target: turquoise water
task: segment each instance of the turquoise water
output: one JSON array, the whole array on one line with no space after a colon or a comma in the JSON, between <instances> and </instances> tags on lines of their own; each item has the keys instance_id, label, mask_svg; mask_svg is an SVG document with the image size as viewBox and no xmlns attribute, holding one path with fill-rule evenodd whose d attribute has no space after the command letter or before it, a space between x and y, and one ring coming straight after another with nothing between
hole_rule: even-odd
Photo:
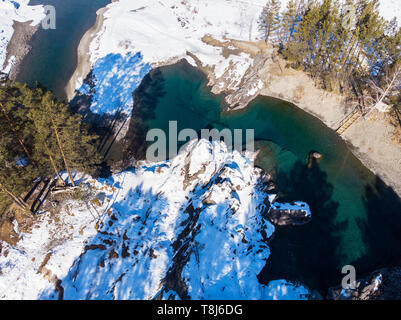
<instances>
[{"instance_id":1,"label":"turquoise water","mask_svg":"<svg viewBox=\"0 0 401 320\"><path fill-rule=\"evenodd\" d=\"M255 99L247 108L237 111L225 111L223 96L213 95L206 86L207 81L203 73L183 62L176 65L160 68L150 73L136 91L134 112L136 119L131 122L130 134L133 142L144 143L143 133L152 128L161 128L167 133L169 121L177 120L179 129L191 128L197 131L206 128L254 129L256 144L262 150L256 164L269 172L273 172L281 200L303 200L310 204L314 220L306 226L278 229L271 243L272 254L260 277L262 282L279 278L301 281L324 294L328 286L341 283L341 267L349 263L355 265L358 274L364 274L385 263L392 264L400 253L401 207L399 198L353 156L345 143L319 120L291 104L277 99L262 97ZM308 167L308 156L311 151L317 151L324 156L321 162ZM144 151L137 145L133 144L132 148Z\"/></svg>"},{"instance_id":2,"label":"turquoise water","mask_svg":"<svg viewBox=\"0 0 401 320\"><path fill-rule=\"evenodd\" d=\"M32 49L22 62L20 71L17 77L18 81L27 83L34 85L38 81L61 97L65 97L64 88L75 70L77 65L77 47L84 33L94 25L96 17L96 11L110 3L110 0L31 0L29 4L34 5L42 4L45 5L53 5L56 9L56 30L38 28L38 32L33 36L30 42Z\"/></svg>"}]
</instances>

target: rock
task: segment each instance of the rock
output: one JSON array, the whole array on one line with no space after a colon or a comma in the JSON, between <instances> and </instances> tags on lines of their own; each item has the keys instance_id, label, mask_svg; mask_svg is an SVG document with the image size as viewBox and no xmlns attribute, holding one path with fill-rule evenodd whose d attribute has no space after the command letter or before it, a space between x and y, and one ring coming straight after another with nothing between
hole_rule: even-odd
<instances>
[{"instance_id":1,"label":"rock","mask_svg":"<svg viewBox=\"0 0 401 320\"><path fill-rule=\"evenodd\" d=\"M293 203L287 204L276 203L272 204L270 209L268 215L269 220L274 224L278 226L296 226L303 225L311 221L311 215L309 207L306 203L300 202Z\"/></svg>"},{"instance_id":2,"label":"rock","mask_svg":"<svg viewBox=\"0 0 401 320\"><path fill-rule=\"evenodd\" d=\"M321 159L323 157L322 154L318 153L320 152L312 151L310 154L310 156L316 159Z\"/></svg>"},{"instance_id":3,"label":"rock","mask_svg":"<svg viewBox=\"0 0 401 320\"><path fill-rule=\"evenodd\" d=\"M395 267L393 268L384 268L376 271L367 277L356 281L355 289L345 289L340 286L329 288L327 299L334 300L401 300L401 267Z\"/></svg>"},{"instance_id":4,"label":"rock","mask_svg":"<svg viewBox=\"0 0 401 320\"><path fill-rule=\"evenodd\" d=\"M313 164L317 163L318 164L323 159L323 155L320 153L316 151L312 151L309 153L308 160L308 168L311 168Z\"/></svg>"}]
</instances>

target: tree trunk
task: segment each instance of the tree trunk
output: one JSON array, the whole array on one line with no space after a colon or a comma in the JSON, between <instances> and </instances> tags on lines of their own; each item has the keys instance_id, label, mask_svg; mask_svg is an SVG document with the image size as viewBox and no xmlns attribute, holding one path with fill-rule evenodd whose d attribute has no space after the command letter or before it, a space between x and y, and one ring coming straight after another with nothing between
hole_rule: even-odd
<instances>
[{"instance_id":1,"label":"tree trunk","mask_svg":"<svg viewBox=\"0 0 401 320\"><path fill-rule=\"evenodd\" d=\"M63 184L63 185L67 185L66 184L62 177L60 176L59 171L57 168L54 160L47 145L45 143L45 146L49 159L54 170L56 175L58 178Z\"/></svg>"},{"instance_id":2,"label":"tree trunk","mask_svg":"<svg viewBox=\"0 0 401 320\"><path fill-rule=\"evenodd\" d=\"M365 117L369 116L369 115L387 96L390 93L394 86L396 81L400 75L401 73L401 68L398 68L395 72L389 84L381 96L377 101L370 109L366 114Z\"/></svg>"},{"instance_id":3,"label":"tree trunk","mask_svg":"<svg viewBox=\"0 0 401 320\"><path fill-rule=\"evenodd\" d=\"M0 189L4 191L12 200L18 207L25 211L30 211L28 208L28 207L24 200L19 196L14 195L14 194L7 189L1 182L0 185Z\"/></svg>"},{"instance_id":4,"label":"tree trunk","mask_svg":"<svg viewBox=\"0 0 401 320\"><path fill-rule=\"evenodd\" d=\"M56 125L55 124L53 119L50 121L52 121L53 129L54 129L57 141L61 154L63 158L64 163L70 180L73 186L75 187L76 185L72 176L70 169L66 160L63 148L59 136Z\"/></svg>"}]
</instances>

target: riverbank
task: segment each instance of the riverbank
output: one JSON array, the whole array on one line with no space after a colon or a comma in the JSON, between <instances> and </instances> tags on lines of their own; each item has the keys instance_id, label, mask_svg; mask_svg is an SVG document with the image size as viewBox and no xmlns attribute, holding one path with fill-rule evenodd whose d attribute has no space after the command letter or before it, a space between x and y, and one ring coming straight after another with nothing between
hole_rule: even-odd
<instances>
[{"instance_id":1,"label":"riverbank","mask_svg":"<svg viewBox=\"0 0 401 320\"><path fill-rule=\"evenodd\" d=\"M329 92L316 86L312 79L305 72L286 67L287 62L279 57L275 49L269 47L263 42L239 42L231 39L228 43L219 45L235 47L239 50L244 50L252 56L255 61L262 61L260 64L255 64L247 71L247 75L252 75L253 78L259 78L263 83L263 88L259 91L260 95L281 99L292 103L321 120L325 125L334 130L338 128L342 119L355 107L347 104L346 97L335 93ZM347 143L353 154L369 169L391 187L401 196L401 145L396 137L400 135L401 129L390 122L390 114L383 112L375 111L366 119L361 118L347 130L341 136ZM234 109L241 109L243 105L233 105ZM209 78L213 80L213 75L202 69L207 72Z\"/></svg>"},{"instance_id":2,"label":"riverbank","mask_svg":"<svg viewBox=\"0 0 401 320\"><path fill-rule=\"evenodd\" d=\"M83 83L83 79L88 75L92 67L92 66L88 52L90 52L90 45L94 38L100 31L103 25L104 17L104 13L107 9L106 7L100 9L96 12L97 16L94 26L87 31L82 38L78 46L77 50L78 60L77 67L74 73L67 84L65 89L66 95L68 100L71 100L74 96L76 88L80 87Z\"/></svg>"},{"instance_id":3,"label":"riverbank","mask_svg":"<svg viewBox=\"0 0 401 320\"><path fill-rule=\"evenodd\" d=\"M0 32L1 36L0 41L0 71L7 73L11 79L15 79L16 75L18 72L18 67L25 55L29 52L30 48L28 42L34 33L38 30L40 22L45 16L43 5L29 5L29 0L21 0L17 2L9 0L4 0L1 4L0 19Z\"/></svg>"},{"instance_id":4,"label":"riverbank","mask_svg":"<svg viewBox=\"0 0 401 320\"><path fill-rule=\"evenodd\" d=\"M7 47L7 53L5 63L4 65L8 66L6 71L10 72L9 73L9 77L11 80L15 80L18 74L20 69L20 65L24 57L28 54L31 49L29 42L32 37L37 31L39 29L39 25L33 26L28 22L20 22L14 21L13 27L14 31L13 35Z\"/></svg>"},{"instance_id":5,"label":"riverbank","mask_svg":"<svg viewBox=\"0 0 401 320\"><path fill-rule=\"evenodd\" d=\"M280 59L275 62L271 60L266 63L263 69L259 70L265 85L260 94L282 99L293 103L305 111L315 116L333 130L337 130L340 121L354 108L346 103L346 98L338 94L328 92L315 86L313 80L304 72L286 68L286 62ZM383 112L375 111L366 119L361 118L348 129L341 136L347 143L355 156L368 168L375 174L379 176L401 196L401 144L396 138L400 133L400 128L390 123L390 114Z\"/></svg>"}]
</instances>

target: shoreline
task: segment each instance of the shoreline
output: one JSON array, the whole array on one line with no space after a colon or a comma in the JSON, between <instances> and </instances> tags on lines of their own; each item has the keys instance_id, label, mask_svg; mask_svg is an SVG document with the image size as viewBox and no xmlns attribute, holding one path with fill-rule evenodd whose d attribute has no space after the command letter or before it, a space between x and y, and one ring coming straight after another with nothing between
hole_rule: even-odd
<instances>
[{"instance_id":1,"label":"shoreline","mask_svg":"<svg viewBox=\"0 0 401 320\"><path fill-rule=\"evenodd\" d=\"M261 90L260 94L284 100L294 104L299 108L321 120L326 126L333 130L337 129L340 122L354 107L346 104L345 97L338 94L329 92L315 86L312 79L304 72L291 69L285 67L286 62L280 58L275 62L267 63L261 73L266 86ZM346 143L353 154L373 173L377 175L401 197L401 144L393 140L398 129L390 124L388 113L375 111L366 119L359 119L340 136ZM275 63L280 65L280 71L276 70Z\"/></svg>"},{"instance_id":2,"label":"shoreline","mask_svg":"<svg viewBox=\"0 0 401 320\"><path fill-rule=\"evenodd\" d=\"M285 67L286 61L275 55L274 49L266 47L263 43L242 41L227 38L228 42L215 41L212 45L224 47L234 46L243 52L251 53L257 62L248 70L247 74L257 75L264 83L263 89L259 90L258 95L273 97L292 103L304 111L319 119L329 128L336 130L339 123L352 108L345 103L345 98L337 94L326 91L315 86L312 79L304 72ZM347 144L351 152L373 173L377 175L401 197L401 149L401 145L391 140L393 130L386 119L386 114L376 114L365 120L359 120L350 127L341 137ZM78 64L65 89L69 101L74 97L77 82L82 81L89 73L91 69L89 50L91 42L102 28L107 7L98 10L95 25L85 33L78 46ZM207 75L211 88L215 79L214 70L209 68L203 68L199 69ZM155 62L154 67L176 63L176 58L169 61L161 62ZM224 89L217 93L224 93L233 98L233 93L228 92ZM232 105L239 100L228 99L228 103ZM237 107L232 109L247 107L243 102ZM241 92L234 94L236 98L241 98ZM246 74L243 79L243 84L247 78ZM376 117L376 121L372 121L372 117ZM188 57L194 57L188 53ZM209 42L214 40L208 39Z\"/></svg>"},{"instance_id":3,"label":"shoreline","mask_svg":"<svg viewBox=\"0 0 401 320\"><path fill-rule=\"evenodd\" d=\"M29 53L32 47L29 43L32 38L36 33L39 29L40 25L32 26L32 19L31 21L23 22L14 21L13 26L14 32L7 46L7 51L4 66L8 66L10 62L12 63L11 67L9 73L9 78L13 81L15 80L19 72L21 64L26 55ZM13 59L12 62L10 60Z\"/></svg>"},{"instance_id":4,"label":"shoreline","mask_svg":"<svg viewBox=\"0 0 401 320\"><path fill-rule=\"evenodd\" d=\"M65 87L65 91L68 101L71 101L75 94L76 87L77 81L83 81L88 74L91 70L92 66L91 65L89 51L90 45L93 39L101 29L103 25L104 17L103 13L107 10L107 6L100 9L96 13L96 20L94 25L90 29L86 31L79 43L77 50L77 66L73 74Z\"/></svg>"}]
</instances>

